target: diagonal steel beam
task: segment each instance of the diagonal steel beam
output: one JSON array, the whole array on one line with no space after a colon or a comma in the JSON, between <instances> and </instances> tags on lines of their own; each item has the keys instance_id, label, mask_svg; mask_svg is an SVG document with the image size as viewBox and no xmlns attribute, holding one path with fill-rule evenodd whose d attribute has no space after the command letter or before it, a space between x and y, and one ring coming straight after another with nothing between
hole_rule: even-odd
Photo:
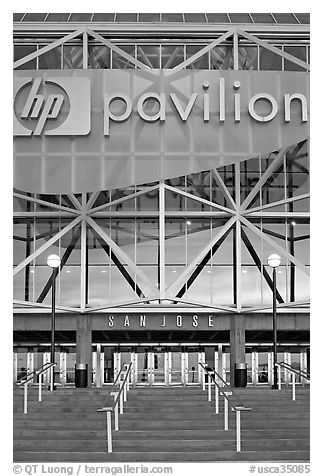
<instances>
[{"instance_id":1,"label":"diagonal steel beam","mask_svg":"<svg viewBox=\"0 0 323 476\"><path fill-rule=\"evenodd\" d=\"M289 198L281 200L253 208L248 209L244 211L244 215L253 213L254 212L261 211L270 208L278 206L305 199L310 198L310 193L305 193L307 194L304 194Z\"/></svg>"},{"instance_id":2,"label":"diagonal steel beam","mask_svg":"<svg viewBox=\"0 0 323 476\"><path fill-rule=\"evenodd\" d=\"M48 45L41 48L37 51L30 54L16 61L13 65L13 69L15 69L29 61L34 59L49 51L74 38L78 36L84 32L84 27L81 27L75 31L53 42Z\"/></svg>"},{"instance_id":3,"label":"diagonal steel beam","mask_svg":"<svg viewBox=\"0 0 323 476\"><path fill-rule=\"evenodd\" d=\"M235 33L237 29L233 28L228 31L215 40L192 56L188 59L181 63L171 70L170 74L172 74L176 72L185 68L190 65L199 58L206 53L216 46L220 44Z\"/></svg>"},{"instance_id":4,"label":"diagonal steel beam","mask_svg":"<svg viewBox=\"0 0 323 476\"><path fill-rule=\"evenodd\" d=\"M73 205L74 205L77 210L81 211L81 204L78 200L74 194L70 193L71 194L67 194L67 196Z\"/></svg>"},{"instance_id":5,"label":"diagonal steel beam","mask_svg":"<svg viewBox=\"0 0 323 476\"><path fill-rule=\"evenodd\" d=\"M137 267L133 261L129 257L104 231L91 217L87 216L85 218L88 223L97 233L110 247L111 249L122 263L126 263L129 268L137 275L139 279L141 279L152 293L157 296L159 294L159 290L154 286L147 276L143 273L141 269Z\"/></svg>"},{"instance_id":6,"label":"diagonal steel beam","mask_svg":"<svg viewBox=\"0 0 323 476\"><path fill-rule=\"evenodd\" d=\"M302 263L273 240L260 230L248 220L246 219L242 216L240 216L240 219L242 223L243 223L250 229L265 241L269 244L282 255L288 260L295 264L298 267L307 275L309 276L310 272L308 268Z\"/></svg>"},{"instance_id":7,"label":"diagonal steel beam","mask_svg":"<svg viewBox=\"0 0 323 476\"><path fill-rule=\"evenodd\" d=\"M78 214L78 210L73 209L62 205L54 204L50 202L32 197L29 197L25 195L13 192L13 196L19 199L23 199L23 200L45 206L48 208L52 208L60 210L69 212L73 214Z\"/></svg>"},{"instance_id":8,"label":"diagonal steel beam","mask_svg":"<svg viewBox=\"0 0 323 476\"><path fill-rule=\"evenodd\" d=\"M77 232L76 235L72 237L72 238L61 259L61 263L56 273L56 278L65 265L68 259L76 245L80 237L80 236ZM43 302L48 293L52 286L52 277L50 276L48 280L40 294L36 302L41 303Z\"/></svg>"},{"instance_id":9,"label":"diagonal steel beam","mask_svg":"<svg viewBox=\"0 0 323 476\"><path fill-rule=\"evenodd\" d=\"M212 248L208 251L206 253L204 257L197 265L190 276L187 281L183 286L178 293L176 297L182 297L189 288L194 282L200 274L206 265L207 263L220 247L228 235L230 231L230 229L224 233L224 234Z\"/></svg>"},{"instance_id":10,"label":"diagonal steel beam","mask_svg":"<svg viewBox=\"0 0 323 476\"><path fill-rule=\"evenodd\" d=\"M234 210L238 209L237 208L236 204L228 189L224 183L224 182L218 171L215 169L211 169L211 173L214 179L218 185L221 191Z\"/></svg>"},{"instance_id":11,"label":"diagonal steel beam","mask_svg":"<svg viewBox=\"0 0 323 476\"><path fill-rule=\"evenodd\" d=\"M90 197L86 204L86 211L90 210L99 196L101 192L99 191L95 192L93 192Z\"/></svg>"},{"instance_id":12,"label":"diagonal steel beam","mask_svg":"<svg viewBox=\"0 0 323 476\"><path fill-rule=\"evenodd\" d=\"M133 57L111 42L99 34L95 32L92 29L88 28L86 30L88 34L96 39L100 42L107 46L112 50L114 51L127 60L136 66L140 69L149 70L147 71L151 70L151 68Z\"/></svg>"},{"instance_id":13,"label":"diagonal steel beam","mask_svg":"<svg viewBox=\"0 0 323 476\"><path fill-rule=\"evenodd\" d=\"M276 47L271 45L265 41L261 40L255 36L251 34L250 34L243 30L238 28L237 31L238 34L253 42L286 59L300 66L309 71L311 66L307 63L299 59L292 55L280 50Z\"/></svg>"},{"instance_id":14,"label":"diagonal steel beam","mask_svg":"<svg viewBox=\"0 0 323 476\"><path fill-rule=\"evenodd\" d=\"M54 243L67 233L81 221L82 217L80 215L67 225L58 233L39 248L33 253L14 268L13 274L14 276L20 271L27 265L45 251Z\"/></svg>"},{"instance_id":15,"label":"diagonal steel beam","mask_svg":"<svg viewBox=\"0 0 323 476\"><path fill-rule=\"evenodd\" d=\"M202 261L206 254L221 238L231 227L236 221L236 216L232 216L228 221L216 234L213 238L201 251L191 263L187 266L183 272L166 290L168 299L172 299L168 296L176 296L182 287L198 264ZM174 299L175 301L178 299Z\"/></svg>"},{"instance_id":16,"label":"diagonal steel beam","mask_svg":"<svg viewBox=\"0 0 323 476\"><path fill-rule=\"evenodd\" d=\"M247 235L241 226L241 234L242 240L244 243L249 253L256 265L260 273L262 274L270 288L273 293L273 282L269 274L266 269L262 264L260 259L256 251L252 245ZM284 301L278 290L276 288L276 293L277 299L279 303L283 303Z\"/></svg>"},{"instance_id":17,"label":"diagonal steel beam","mask_svg":"<svg viewBox=\"0 0 323 476\"><path fill-rule=\"evenodd\" d=\"M199 202L203 203L203 204L220 210L226 212L230 213L231 215L235 213L235 210L222 206L210 201L181 190L177 188L167 185L165 185L165 189L186 197Z\"/></svg>"},{"instance_id":18,"label":"diagonal steel beam","mask_svg":"<svg viewBox=\"0 0 323 476\"><path fill-rule=\"evenodd\" d=\"M142 290L141 289L126 270L115 254L100 236L95 237L105 252L111 259L117 267L120 272L126 280L131 287L136 293L140 298L144 298L145 296Z\"/></svg>"},{"instance_id":19,"label":"diagonal steel beam","mask_svg":"<svg viewBox=\"0 0 323 476\"><path fill-rule=\"evenodd\" d=\"M275 171L278 166L283 161L285 153L290 149L290 145L280 150L276 157L266 170L254 187L246 198L243 202L241 206L241 213L245 210L252 201L257 194L268 179Z\"/></svg>"},{"instance_id":20,"label":"diagonal steel beam","mask_svg":"<svg viewBox=\"0 0 323 476\"><path fill-rule=\"evenodd\" d=\"M89 211L87 212L91 214L119 204L131 199L158 189L159 185L155 185L144 190L141 190L114 200L108 203L103 204L94 208L87 210Z\"/></svg>"}]
</instances>

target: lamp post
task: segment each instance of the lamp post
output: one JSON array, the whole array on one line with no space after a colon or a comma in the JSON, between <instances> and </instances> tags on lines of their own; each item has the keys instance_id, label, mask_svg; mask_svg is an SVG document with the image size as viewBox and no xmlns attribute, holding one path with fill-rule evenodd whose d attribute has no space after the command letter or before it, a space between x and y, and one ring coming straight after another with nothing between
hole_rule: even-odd
<instances>
[{"instance_id":1,"label":"lamp post","mask_svg":"<svg viewBox=\"0 0 323 476\"><path fill-rule=\"evenodd\" d=\"M55 363L55 296L56 294L55 289L56 275L56 271L59 266L61 261L58 255L53 254L48 256L47 260L47 264L52 270L52 302L51 325L51 354L50 361L52 364ZM54 375L54 371L52 367L52 375ZM52 380L52 387L54 388L53 382Z\"/></svg>"},{"instance_id":2,"label":"lamp post","mask_svg":"<svg viewBox=\"0 0 323 476\"><path fill-rule=\"evenodd\" d=\"M268 265L273 269L273 367L274 379L272 389L278 389L277 354L277 325L276 302L276 268L280 265L281 261L281 257L276 254L271 254L267 260Z\"/></svg>"}]
</instances>

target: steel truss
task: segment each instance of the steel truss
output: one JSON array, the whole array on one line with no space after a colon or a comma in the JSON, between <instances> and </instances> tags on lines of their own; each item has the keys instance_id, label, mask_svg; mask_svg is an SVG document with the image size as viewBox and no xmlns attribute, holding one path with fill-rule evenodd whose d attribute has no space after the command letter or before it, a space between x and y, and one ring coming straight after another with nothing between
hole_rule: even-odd
<instances>
[{"instance_id":1,"label":"steel truss","mask_svg":"<svg viewBox=\"0 0 323 476\"><path fill-rule=\"evenodd\" d=\"M240 204L240 164L235 164L235 197L233 197L217 170L211 170L211 174L226 200L226 207L161 182L151 187L143 187L124 197L118 198L97 206L95 204L101 192L82 194L81 201L75 194L69 194L67 204L55 204L48 200L18 192L14 193L15 198L35 206L33 211L28 207L26 212L15 212L13 218L70 218L70 222L63 228L51 234L47 242L32 252L14 268L14 275L27 269L42 254L69 232L80 227L79 238L72 238L62 257L60 272L65 265L69 255L79 241L81 246L80 303L79 307L58 306L62 310L72 312L93 312L123 307L136 309L145 304L147 309L157 305L174 310L174 305L182 304L195 307L214 309L221 311L239 313L268 309L270 306L242 308L241 287L242 274L241 245L245 244L256 266L271 289L273 284L260 258L250 242L244 230L251 231L278 251L286 261L286 266L296 267L308 275L308 267L295 258L293 249L289 252L281 245L269 237L265 230L257 227L252 222L252 218L278 217L288 219L298 217L309 219L309 212L297 213L288 207L295 202L309 199L309 194L289 197L275 202L255 207L252 204L264 185L279 170L285 157L292 149L281 149L244 200ZM202 248L198 254L170 284L166 287L165 232L165 220L171 216L183 217L183 212L172 212L165 210L165 193L168 191L176 193L186 199L193 200L209 208L209 211L185 212L185 217L224 218L227 222L219 227L211 240ZM158 282L156 286L136 263L125 252L97 222L95 218L119 218L123 216L136 218L145 216L158 218ZM215 305L192 301L183 297L213 255L232 231L235 245L234 264L234 304L230 306ZM116 266L121 274L137 295L137 299L95 307L87 305L88 277L87 242L89 228L96 237L97 241ZM281 50L252 34L232 25L191 57L173 68L171 74L190 66L203 55L222 43L232 40L234 69L239 70L238 52L239 41L243 39L262 47L309 71L309 64ZM79 38L82 42L82 61L83 69L88 69L88 40L91 38L113 50L125 60L137 68L149 71L150 67L128 54L111 41L87 26L83 26L17 61L12 65L15 69L73 39ZM111 208L153 191L158 193L159 209L155 212L132 211L126 214ZM50 309L43 301L52 286L48 280L36 301L15 301L15 305L35 308ZM285 302L278 292L278 308L291 307L295 312L298 302ZM286 205L288 211L282 212L271 211L275 206ZM36 205L47 207L51 212L36 211ZM299 307L308 303L300 302Z\"/></svg>"}]
</instances>

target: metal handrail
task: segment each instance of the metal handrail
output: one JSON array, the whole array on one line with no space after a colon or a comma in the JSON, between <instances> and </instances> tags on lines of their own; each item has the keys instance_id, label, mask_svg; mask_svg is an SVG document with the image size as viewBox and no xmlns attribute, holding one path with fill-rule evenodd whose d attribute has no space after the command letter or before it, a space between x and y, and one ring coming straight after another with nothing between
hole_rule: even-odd
<instances>
[{"instance_id":1,"label":"metal handrail","mask_svg":"<svg viewBox=\"0 0 323 476\"><path fill-rule=\"evenodd\" d=\"M299 376L308 380L310 380L310 373L302 370L293 368L291 365L285 362L279 362L281 363L277 363L276 365L286 369L287 370L294 373Z\"/></svg>"},{"instance_id":2,"label":"metal handrail","mask_svg":"<svg viewBox=\"0 0 323 476\"><path fill-rule=\"evenodd\" d=\"M44 363L43 366L36 370L29 372L25 377L21 377L16 383L16 388L15 386L14 391L19 388L23 385L48 370L52 367L56 365L56 363Z\"/></svg>"},{"instance_id":3,"label":"metal handrail","mask_svg":"<svg viewBox=\"0 0 323 476\"><path fill-rule=\"evenodd\" d=\"M282 386L281 383L281 369L284 369L291 373L292 377L292 400L295 401L296 399L296 385L295 376L297 375L310 381L310 374L301 370L296 369L291 366L292 365L285 363L287 362L281 362L276 364L279 370L278 373L278 388L280 391Z\"/></svg>"},{"instance_id":4,"label":"metal handrail","mask_svg":"<svg viewBox=\"0 0 323 476\"><path fill-rule=\"evenodd\" d=\"M109 393L109 396L114 396L114 404L111 406L104 406L96 410L99 412L106 412L107 420L107 444L108 452L111 453L112 451L112 432L111 417L111 413L114 412L115 430L119 430L119 424L118 420L119 410L119 402L120 404L120 414L123 414L123 405L127 400L127 391L129 391L130 384L129 381L129 377L132 365L132 363L123 365L128 367L127 368L122 384L120 380L120 388L118 392L114 391ZM119 377L123 371L122 368L119 372L115 382L118 382Z\"/></svg>"},{"instance_id":5,"label":"metal handrail","mask_svg":"<svg viewBox=\"0 0 323 476\"><path fill-rule=\"evenodd\" d=\"M57 363L47 363L35 371L33 371L27 374L26 377L19 379L18 384L14 389L14 391L24 386L24 414L27 414L28 410L28 383L38 376L38 383L39 387L38 396L38 401L42 401L42 375L50 369L51 370L50 387L51 392L53 389L54 372L53 370L56 364Z\"/></svg>"},{"instance_id":6,"label":"metal handrail","mask_svg":"<svg viewBox=\"0 0 323 476\"><path fill-rule=\"evenodd\" d=\"M115 379L113 383L114 386L117 385L117 384L119 380L119 378L121 374L124 370L123 369L126 365L127 364L122 364L122 366Z\"/></svg>"},{"instance_id":7,"label":"metal handrail","mask_svg":"<svg viewBox=\"0 0 323 476\"><path fill-rule=\"evenodd\" d=\"M228 413L228 408L230 403L232 410L236 412L236 451L239 452L241 451L241 418L240 411L249 411L253 410L249 407L246 407L237 395L235 395L231 388L215 370L213 367L207 366L208 368L212 369L212 371L224 385L222 386L218 384L214 377L206 367L204 363L199 362L199 364L208 376L208 400L211 401L212 400L211 389L211 380L213 380L215 387L215 413L219 414L219 392L223 395L224 399L224 430L229 430ZM236 405L231 401L230 396L234 398L240 404ZM205 388L205 381L203 375L203 391Z\"/></svg>"}]
</instances>

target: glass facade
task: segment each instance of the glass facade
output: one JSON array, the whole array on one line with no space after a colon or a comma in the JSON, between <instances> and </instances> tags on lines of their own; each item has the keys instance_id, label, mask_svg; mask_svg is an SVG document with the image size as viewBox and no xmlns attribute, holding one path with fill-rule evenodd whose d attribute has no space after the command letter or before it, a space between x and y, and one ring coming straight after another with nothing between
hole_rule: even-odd
<instances>
[{"instance_id":1,"label":"glass facade","mask_svg":"<svg viewBox=\"0 0 323 476\"><path fill-rule=\"evenodd\" d=\"M18 307L26 302L48 306L50 302L51 272L46 263L47 256L53 252L62 258L57 278L57 304L66 309L92 309L127 303L131 305L163 299L174 305L184 302L241 311L272 304L272 272L267 265L267 256L275 250L282 256L282 262L277 275L277 293L279 305L295 307L309 302L309 164L308 140L292 145L282 158L277 152L249 159L237 164L172 178L162 182L135 185L124 189L65 195L41 195L14 190L14 299ZM145 66L156 69L172 69L194 56L194 60L184 65L187 69L232 69L280 71L305 71L309 58L309 39L268 39L269 49L258 43L239 37L237 45L227 40L199 55L212 40L192 39L188 33L187 39L114 41L115 50L89 37L85 49L81 37L63 43L38 56L32 55L51 42L47 39L15 38L14 62L32 54L28 61L18 65L15 69L127 69ZM265 22L298 24L306 22L305 13L300 19L294 14L105 14L105 20L99 14L16 14L15 22L96 22L206 22L257 23ZM290 54L296 61L286 58Z\"/></svg>"}]
</instances>

